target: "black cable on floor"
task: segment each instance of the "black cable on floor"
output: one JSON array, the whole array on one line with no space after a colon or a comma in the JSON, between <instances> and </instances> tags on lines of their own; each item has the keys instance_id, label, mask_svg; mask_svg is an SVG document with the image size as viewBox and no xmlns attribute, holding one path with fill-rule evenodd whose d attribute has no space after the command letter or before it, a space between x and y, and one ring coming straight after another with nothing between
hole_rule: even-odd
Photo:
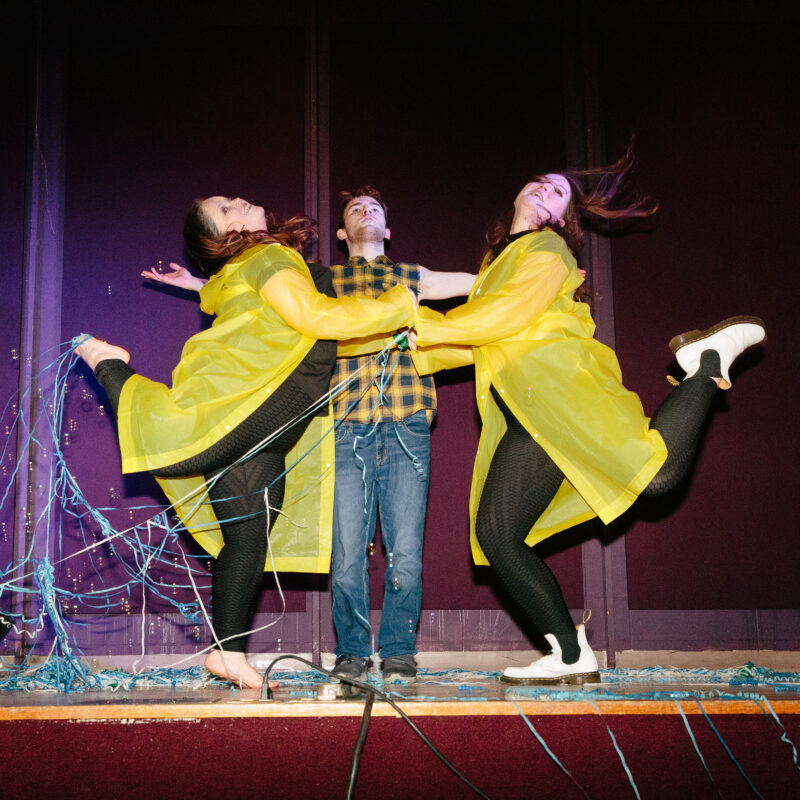
<instances>
[{"instance_id":1,"label":"black cable on floor","mask_svg":"<svg viewBox=\"0 0 800 800\"><path fill-rule=\"evenodd\" d=\"M275 664L282 660L289 659L300 661L313 669L338 681L361 689L369 693L370 698L376 696L388 703L411 728L440 761L461 781L479 796L485 800L492 800L488 796L453 766L423 733L401 708L385 693L368 683L335 674L297 655L285 654L276 658L269 664L264 673L262 688L262 699L272 699L273 695L269 685L269 675ZM366 737L366 731L362 717L362 729ZM362 736L359 732L359 741Z\"/></svg>"},{"instance_id":2,"label":"black cable on floor","mask_svg":"<svg viewBox=\"0 0 800 800\"><path fill-rule=\"evenodd\" d=\"M356 782L360 763L360 759L366 739L368 729L371 716L371 712L375 696L373 692L369 692L366 700L362 717L361 724L352 759L350 775L346 796L346 800L353 800Z\"/></svg>"}]
</instances>

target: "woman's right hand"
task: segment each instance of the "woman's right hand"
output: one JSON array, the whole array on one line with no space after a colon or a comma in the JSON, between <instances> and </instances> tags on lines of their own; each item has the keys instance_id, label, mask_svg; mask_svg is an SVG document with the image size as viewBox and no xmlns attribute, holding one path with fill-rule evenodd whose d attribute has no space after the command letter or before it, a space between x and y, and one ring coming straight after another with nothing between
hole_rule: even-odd
<instances>
[{"instance_id":1,"label":"woman's right hand","mask_svg":"<svg viewBox=\"0 0 800 800\"><path fill-rule=\"evenodd\" d=\"M164 284L192 291L199 291L206 282L205 280L196 277L191 274L188 269L179 264L174 262L170 262L171 272L160 272L153 268L141 272L142 277Z\"/></svg>"}]
</instances>

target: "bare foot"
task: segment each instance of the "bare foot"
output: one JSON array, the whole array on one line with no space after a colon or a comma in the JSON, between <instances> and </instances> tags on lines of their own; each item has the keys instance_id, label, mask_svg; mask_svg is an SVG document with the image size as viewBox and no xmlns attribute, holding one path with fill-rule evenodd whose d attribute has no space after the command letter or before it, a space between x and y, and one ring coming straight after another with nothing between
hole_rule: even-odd
<instances>
[{"instance_id":1,"label":"bare foot","mask_svg":"<svg viewBox=\"0 0 800 800\"><path fill-rule=\"evenodd\" d=\"M228 651L212 650L208 655L204 664L208 671L243 688L260 689L263 683L263 677L247 661L244 653ZM273 690L280 685L277 681L270 681L269 685Z\"/></svg>"},{"instance_id":2,"label":"bare foot","mask_svg":"<svg viewBox=\"0 0 800 800\"><path fill-rule=\"evenodd\" d=\"M76 347L74 352L83 359L93 371L99 362L108 359L119 359L129 364L130 359L130 354L123 348L93 337L91 337Z\"/></svg>"}]
</instances>

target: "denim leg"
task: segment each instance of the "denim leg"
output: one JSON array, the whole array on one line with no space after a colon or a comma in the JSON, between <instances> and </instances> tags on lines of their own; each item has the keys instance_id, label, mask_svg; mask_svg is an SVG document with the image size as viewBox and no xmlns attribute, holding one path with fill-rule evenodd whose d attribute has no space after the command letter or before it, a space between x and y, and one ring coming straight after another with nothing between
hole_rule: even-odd
<instances>
[{"instance_id":1,"label":"denim leg","mask_svg":"<svg viewBox=\"0 0 800 800\"><path fill-rule=\"evenodd\" d=\"M371 425L343 421L336 432L335 457L335 481L331 579L332 601L332 614L338 642L335 652L337 656L347 653L361 657L368 657L372 651L371 632L369 626L369 585L367 547L374 535L376 523L377 495L375 490L377 433ZM365 499L365 477L366 481L366 504Z\"/></svg>"},{"instance_id":2,"label":"denim leg","mask_svg":"<svg viewBox=\"0 0 800 800\"><path fill-rule=\"evenodd\" d=\"M389 421L380 424L378 447L378 501L383 539L386 550L385 590L379 638L380 653L383 658L395 655L416 653L416 631L420 613L422 588L421 583L422 551L430 466L430 432L425 411L420 411L403 420Z\"/></svg>"}]
</instances>

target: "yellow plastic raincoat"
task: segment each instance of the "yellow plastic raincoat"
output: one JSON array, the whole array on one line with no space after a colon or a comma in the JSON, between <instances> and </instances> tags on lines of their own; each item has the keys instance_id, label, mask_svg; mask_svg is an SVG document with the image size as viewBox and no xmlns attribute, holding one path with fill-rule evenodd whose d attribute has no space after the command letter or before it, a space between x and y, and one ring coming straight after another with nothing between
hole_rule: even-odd
<instances>
[{"instance_id":1,"label":"yellow plastic raincoat","mask_svg":"<svg viewBox=\"0 0 800 800\"><path fill-rule=\"evenodd\" d=\"M549 229L523 236L508 245L491 264L484 264L467 302L444 315L420 307L416 324L419 350L414 359L420 373L461 365L474 358L477 400L483 426L473 474L470 503L472 552L476 563L488 563L477 542L473 528L485 478L496 447L506 428L504 417L491 398L490 388L493 384L509 408L566 476L553 501L525 539L530 546L557 532L599 515L606 525L625 511L653 478L668 454L658 431L650 430L638 396L624 388L615 352L593 338L595 326L588 306L572 298L583 279L562 238Z\"/></svg>"},{"instance_id":2,"label":"yellow plastic raincoat","mask_svg":"<svg viewBox=\"0 0 800 800\"><path fill-rule=\"evenodd\" d=\"M188 339L172 378L172 388L135 374L124 385L119 402L118 423L123 473L158 469L197 455L242 422L290 375L317 339L344 339L395 330L409 324L413 315L413 299L407 290L399 285L377 299L358 297L331 298L317 292L305 262L296 251L275 243L253 247L226 264L201 290L201 308L216 317L212 327ZM271 533L271 548L277 570L326 572L329 568L333 490L333 437L328 435L331 418L315 417L287 460L287 468L310 449L311 453L288 472L283 511ZM223 541L200 476L158 480L188 530L209 553L217 556ZM268 554L265 570L274 568Z\"/></svg>"}]
</instances>

